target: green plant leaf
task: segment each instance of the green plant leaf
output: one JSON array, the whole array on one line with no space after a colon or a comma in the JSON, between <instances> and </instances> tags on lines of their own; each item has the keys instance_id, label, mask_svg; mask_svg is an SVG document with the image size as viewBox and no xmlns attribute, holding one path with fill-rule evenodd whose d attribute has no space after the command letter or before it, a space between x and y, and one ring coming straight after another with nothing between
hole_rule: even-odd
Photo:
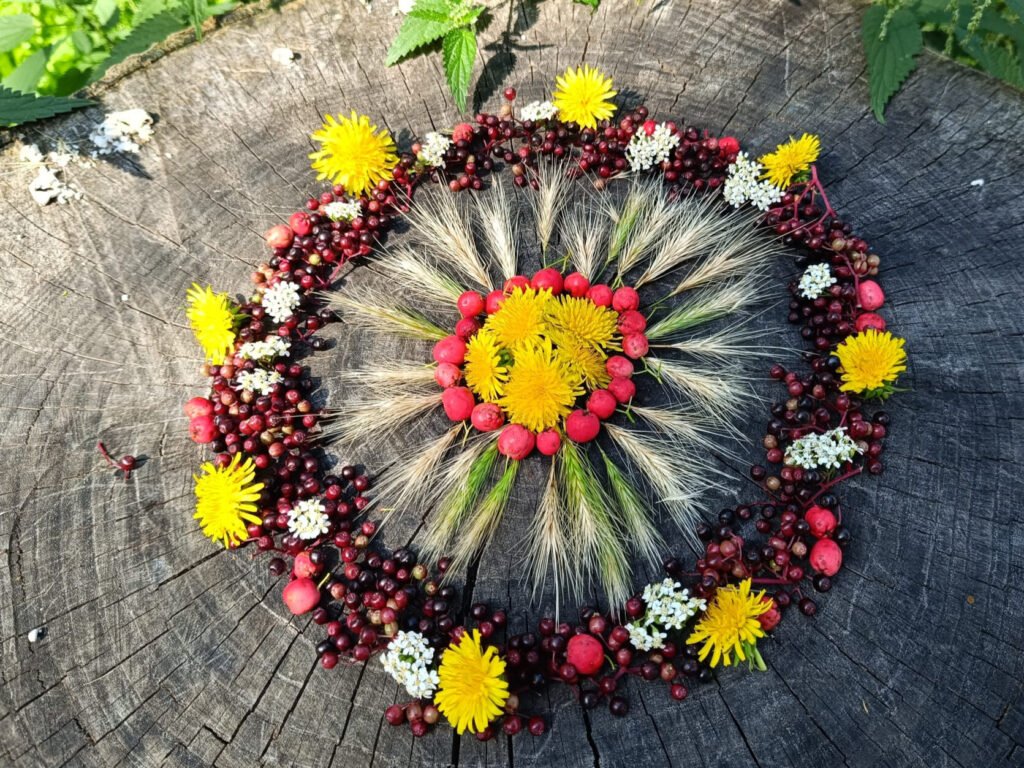
<instances>
[{"instance_id":1,"label":"green plant leaf","mask_svg":"<svg viewBox=\"0 0 1024 768\"><path fill-rule=\"evenodd\" d=\"M45 73L48 59L52 50L51 45L38 50L23 61L3 79L2 84L14 90L26 93L34 91L39 81Z\"/></svg>"},{"instance_id":2,"label":"green plant leaf","mask_svg":"<svg viewBox=\"0 0 1024 768\"><path fill-rule=\"evenodd\" d=\"M61 97L41 96L16 91L0 85L0 125L14 126L64 113L97 103L92 100Z\"/></svg>"},{"instance_id":3,"label":"green plant leaf","mask_svg":"<svg viewBox=\"0 0 1024 768\"><path fill-rule=\"evenodd\" d=\"M459 27L448 32L443 38L443 60L446 77L454 100L460 110L464 112L477 48L476 31L471 27Z\"/></svg>"},{"instance_id":4,"label":"green plant leaf","mask_svg":"<svg viewBox=\"0 0 1024 768\"><path fill-rule=\"evenodd\" d=\"M93 71L89 82L95 82L101 78L109 68L119 63L131 55L143 52L151 46L164 40L170 35L186 27L188 20L182 8L174 8L155 15L138 25L122 40L114 46L109 57L105 60Z\"/></svg>"},{"instance_id":5,"label":"green plant leaf","mask_svg":"<svg viewBox=\"0 0 1024 768\"><path fill-rule=\"evenodd\" d=\"M413 9L405 18L398 34L388 50L385 62L386 66L391 66L397 63L413 52L440 39L456 26L449 4L435 0L420 0Z\"/></svg>"},{"instance_id":6,"label":"green plant leaf","mask_svg":"<svg viewBox=\"0 0 1024 768\"><path fill-rule=\"evenodd\" d=\"M95 0L93 7L93 13L100 25L105 26L118 14L118 8L116 0Z\"/></svg>"},{"instance_id":7,"label":"green plant leaf","mask_svg":"<svg viewBox=\"0 0 1024 768\"><path fill-rule=\"evenodd\" d=\"M1004 46L989 44L981 44L975 40L965 43L964 48L977 62L984 71L1015 87L1024 88L1024 71L1017 56Z\"/></svg>"},{"instance_id":8,"label":"green plant leaf","mask_svg":"<svg viewBox=\"0 0 1024 768\"><path fill-rule=\"evenodd\" d=\"M884 6L871 6L864 14L862 26L862 38L868 66L871 101L871 107L878 121L884 123L884 108L916 65L915 57L921 51L923 42L917 19L911 11L901 7L892 13L882 38L882 27L888 11Z\"/></svg>"},{"instance_id":9,"label":"green plant leaf","mask_svg":"<svg viewBox=\"0 0 1024 768\"><path fill-rule=\"evenodd\" d=\"M0 52L10 51L32 38L35 31L35 24L33 18L28 14L16 14L14 15L0 17Z\"/></svg>"},{"instance_id":10,"label":"green plant leaf","mask_svg":"<svg viewBox=\"0 0 1024 768\"><path fill-rule=\"evenodd\" d=\"M584 5L596 10L600 4L600 0L574 0L575 3Z\"/></svg>"}]
</instances>

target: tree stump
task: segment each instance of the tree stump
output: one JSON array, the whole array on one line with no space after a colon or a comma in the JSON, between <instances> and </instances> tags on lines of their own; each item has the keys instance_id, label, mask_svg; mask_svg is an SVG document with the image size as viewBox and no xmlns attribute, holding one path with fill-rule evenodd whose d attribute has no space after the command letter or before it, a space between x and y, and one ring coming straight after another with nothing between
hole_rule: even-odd
<instances>
[{"instance_id":1,"label":"tree stump","mask_svg":"<svg viewBox=\"0 0 1024 768\"><path fill-rule=\"evenodd\" d=\"M156 138L136 158L73 171L86 197L72 205L38 208L27 194L28 173L16 166L1 176L3 415L2 532L6 575L0 582L0 764L14 766L492 765L525 766L963 766L1024 764L1024 601L1020 597L1024 547L1019 504L1024 497L1021 276L1024 225L1019 198L1024 162L1021 96L984 76L927 53L880 126L869 113L857 9L839 3L604 2L596 13L566 0L496 7L479 56L477 100L494 108L501 88L515 84L524 100L544 97L555 75L582 60L602 67L661 116L672 116L763 148L805 129L823 137L820 168L835 205L881 253L892 327L908 338L910 390L893 402L886 475L849 482L843 492L853 538L843 574L812 620L793 615L765 646L766 675L727 671L677 704L658 686L631 687L632 715L615 719L604 709L584 713L564 688L553 690L548 705L549 733L481 743L442 727L421 740L383 722L383 709L400 695L377 663L323 673L315 662L316 631L287 613L262 559L213 547L192 521L192 476L203 452L188 441L179 405L201 391L197 351L183 316L184 291L193 280L240 292L265 251L260 234L317 189L306 159L309 133L326 113L355 109L375 116L401 140L456 121L437 56L384 70L383 55L400 22L388 10L326 0L300 0L276 10L236 17L198 44L124 68L100 87L106 108L142 107L158 116ZM537 611L520 585L514 552L483 561L472 595L508 605L518 627ZM116 478L94 449L100 438L114 451L146 457L129 483ZM43 136L68 135L97 112L45 124ZM281 44L301 55L293 67L280 67L269 56ZM756 411L747 426L752 458L766 415Z\"/></svg>"}]
</instances>

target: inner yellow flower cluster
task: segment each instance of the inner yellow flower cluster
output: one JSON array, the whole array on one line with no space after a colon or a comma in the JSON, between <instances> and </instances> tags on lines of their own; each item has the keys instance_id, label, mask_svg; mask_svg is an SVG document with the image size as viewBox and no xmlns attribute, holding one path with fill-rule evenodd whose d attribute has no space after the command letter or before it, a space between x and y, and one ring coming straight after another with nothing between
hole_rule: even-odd
<instances>
[{"instance_id":1,"label":"inner yellow flower cluster","mask_svg":"<svg viewBox=\"0 0 1024 768\"><path fill-rule=\"evenodd\" d=\"M588 299L567 295L555 296L548 290L516 288L467 345L464 372L467 385L482 401L496 404L503 408L509 421L538 432L555 427L571 412L577 399L587 391L606 386L610 380L604 365L609 352L618 348L617 313L610 308L598 306Z\"/></svg>"}]
</instances>

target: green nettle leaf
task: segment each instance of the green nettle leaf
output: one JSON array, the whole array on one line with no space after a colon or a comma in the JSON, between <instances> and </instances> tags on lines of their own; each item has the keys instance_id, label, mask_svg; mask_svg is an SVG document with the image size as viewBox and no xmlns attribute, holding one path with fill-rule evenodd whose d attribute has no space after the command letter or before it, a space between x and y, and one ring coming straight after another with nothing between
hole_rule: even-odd
<instances>
[{"instance_id":1,"label":"green nettle leaf","mask_svg":"<svg viewBox=\"0 0 1024 768\"><path fill-rule=\"evenodd\" d=\"M2 84L17 91L26 92L33 91L44 74L49 57L52 50L51 45L38 50L23 61L3 79Z\"/></svg>"},{"instance_id":2,"label":"green nettle leaf","mask_svg":"<svg viewBox=\"0 0 1024 768\"><path fill-rule=\"evenodd\" d=\"M420 0L414 8L405 18L399 32L388 51L385 64L391 66L397 63L413 52L442 38L457 25L449 13L441 11L440 6L445 4L431 2L421 9L424 0Z\"/></svg>"},{"instance_id":3,"label":"green nettle leaf","mask_svg":"<svg viewBox=\"0 0 1024 768\"><path fill-rule=\"evenodd\" d=\"M94 70L90 78L90 83L99 80L108 69L131 55L143 52L153 45L163 41L169 36L185 27L189 21L182 8L174 8L155 15L138 25L122 40L115 45L109 57Z\"/></svg>"},{"instance_id":4,"label":"green nettle leaf","mask_svg":"<svg viewBox=\"0 0 1024 768\"><path fill-rule=\"evenodd\" d=\"M116 0L95 0L93 7L93 12L98 22L104 26L113 19L118 10L118 8Z\"/></svg>"},{"instance_id":5,"label":"green nettle leaf","mask_svg":"<svg viewBox=\"0 0 1024 768\"><path fill-rule=\"evenodd\" d=\"M923 40L917 19L911 11L901 8L891 14L882 37L883 22L889 12L887 8L880 6L871 6L865 13L862 25L862 38L868 65L872 109L879 122L884 123L884 108L916 65L915 57L922 50Z\"/></svg>"},{"instance_id":6,"label":"green nettle leaf","mask_svg":"<svg viewBox=\"0 0 1024 768\"><path fill-rule=\"evenodd\" d=\"M13 126L45 118L95 104L92 100L63 97L39 96L27 93L22 93L0 85L0 125Z\"/></svg>"},{"instance_id":7,"label":"green nettle leaf","mask_svg":"<svg viewBox=\"0 0 1024 768\"><path fill-rule=\"evenodd\" d=\"M1024 70L1018 57L1011 51L1005 47L991 44L981 44L976 41L971 41L965 44L965 49L978 63L988 73L1018 88L1024 88Z\"/></svg>"},{"instance_id":8,"label":"green nettle leaf","mask_svg":"<svg viewBox=\"0 0 1024 768\"><path fill-rule=\"evenodd\" d=\"M8 16L0 17L0 52L11 51L23 43L28 41L34 36L35 26L32 16L26 14L17 14Z\"/></svg>"},{"instance_id":9,"label":"green nettle leaf","mask_svg":"<svg viewBox=\"0 0 1024 768\"><path fill-rule=\"evenodd\" d=\"M443 38L443 60L446 77L455 102L460 110L464 111L466 107L466 99L477 49L477 43L475 31L472 27L459 27L448 32Z\"/></svg>"}]
</instances>

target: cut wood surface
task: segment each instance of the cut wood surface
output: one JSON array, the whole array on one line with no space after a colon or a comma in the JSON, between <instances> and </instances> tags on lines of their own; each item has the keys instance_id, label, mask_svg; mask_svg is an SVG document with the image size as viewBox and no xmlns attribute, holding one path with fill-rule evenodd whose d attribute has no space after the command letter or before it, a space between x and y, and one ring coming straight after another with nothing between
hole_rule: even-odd
<instances>
[{"instance_id":1,"label":"cut wood surface","mask_svg":"<svg viewBox=\"0 0 1024 768\"><path fill-rule=\"evenodd\" d=\"M614 719L604 707L584 714L567 689L556 687L542 705L550 732L482 743L442 727L420 740L383 722L383 709L402 696L377 662L322 672L314 659L320 628L288 614L262 557L224 552L204 538L192 519L192 477L204 452L189 442L179 405L202 390L197 349L183 318L184 293L193 280L243 293L253 266L266 257L261 234L318 189L307 163L308 135L326 112L366 111L403 141L457 122L437 55L384 70L384 54L400 23L390 9L337 0L304 0L230 21L197 43L121 70L98 89L105 109L141 107L158 117L155 139L135 157L71 169L85 199L63 206L36 207L14 144L1 151L0 409L0 542L5 569L0 582L0 765L7 766L650 766L987 766L1024 764L1024 528L1024 399L1022 395L1024 106L1021 95L984 76L927 53L880 125L871 117L859 33L860 8L845 2L604 1L596 13L566 0L494 8L477 65L483 106L496 109L504 86L515 85L524 101L544 97L555 75L581 60L606 68L629 98L643 98L656 114L737 136L756 152L805 129L822 136L821 172L833 204L881 254L891 327L908 338L910 391L893 398L885 474L847 483L841 493L853 538L843 570L812 620L793 613L762 647L768 673L727 670L677 704L660 684L632 685L630 717ZM518 509L472 583L473 598L504 604L520 630L544 608L530 603L515 549L527 510ZM338 343L318 364L323 376L366 355L370 340L333 326ZM24 131L34 141L73 136L101 113L92 110ZM100 438L114 451L146 457L129 482L118 479L94 449ZM761 316L791 347L799 344L781 306ZM752 498L755 489L737 475L735 492L709 501L709 511ZM758 405L745 425L752 460L768 416ZM416 520L406 520L384 535L394 544L416 539ZM300 54L291 68L270 60L277 45Z\"/></svg>"}]
</instances>

